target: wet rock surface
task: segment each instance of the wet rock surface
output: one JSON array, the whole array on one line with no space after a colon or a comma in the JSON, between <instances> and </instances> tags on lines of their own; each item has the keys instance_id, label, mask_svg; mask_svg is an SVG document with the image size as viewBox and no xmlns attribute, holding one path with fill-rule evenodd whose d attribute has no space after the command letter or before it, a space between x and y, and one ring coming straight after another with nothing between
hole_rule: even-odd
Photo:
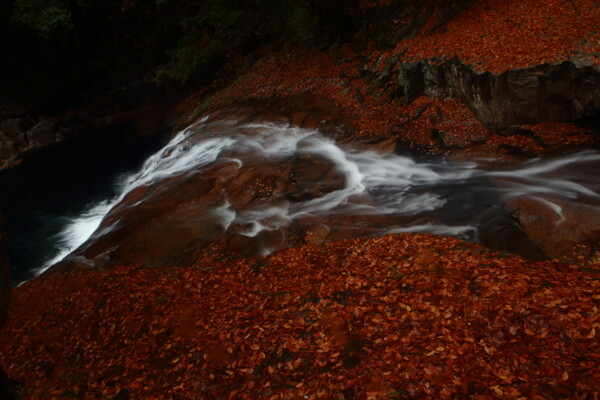
<instances>
[{"instance_id":1,"label":"wet rock surface","mask_svg":"<svg viewBox=\"0 0 600 400\"><path fill-rule=\"evenodd\" d=\"M564 262L581 265L596 265L600 263L600 216L597 209L598 204L593 205L585 204L569 204L550 196L544 196L536 199L519 198L508 201L507 206L508 210L531 240L542 249L551 257Z\"/></svg>"},{"instance_id":2,"label":"wet rock surface","mask_svg":"<svg viewBox=\"0 0 600 400\"><path fill-rule=\"evenodd\" d=\"M449 162L438 164L419 164L394 154L397 143L386 138L368 141L347 140L334 129L325 132L317 144L311 137L316 132L291 125L296 121L309 121L309 126L344 126L343 115L328 102L303 96L268 102L267 112L262 105L244 106L217 112L190 129L179 144L166 148L155 156L153 163L181 159L180 169L163 177L161 173L129 191L104 218L96 232L89 240L53 269L86 268L109 268L116 265L190 265L202 257L213 256L220 260L262 256L277 250L328 241L408 231L438 232L450 235L464 235L487 246L538 260L554 257L560 246L540 240L536 232L548 230L544 223L527 222L525 215L537 213L528 209L517 213L512 202L508 207L484 172L472 172L473 167ZM390 175L367 189L348 195L343 194L359 183L352 180L363 173L348 171L362 162L376 170L390 163L396 168L407 168L406 179ZM431 185L423 183L447 173L457 177ZM341 137L350 150L345 154L334 145L335 137ZM225 146L214 153L193 149L218 147ZM509 181L520 174L507 172L503 178ZM424 182L410 180L423 173ZM406 189L398 189L397 178L406 185ZM355 157L350 165L342 162L347 157ZM595 209L590 209L589 219L598 214ZM194 163L207 157L206 162L195 167ZM222 145L231 140L235 141L236 145ZM562 237L557 241L567 243L569 239ZM207 155L219 153L217 159ZM369 154L379 154L373 160Z\"/></svg>"},{"instance_id":3,"label":"wet rock surface","mask_svg":"<svg viewBox=\"0 0 600 400\"><path fill-rule=\"evenodd\" d=\"M316 155L288 155L275 164L264 161L266 157L233 149L224 151L222 159L196 173L188 171L131 191L106 217L97 232L107 231L83 246L63 262L56 266L56 270L68 267L88 267L105 268L115 265L143 264L147 266L170 265L189 265L203 255L217 253L227 257L256 257L266 252L305 243L304 236L311 235L303 227L284 232L276 228L283 223L277 215L262 219L268 229L255 235L249 232L253 229L251 225L239 223L223 227L223 220L229 213L268 213L269 204L278 207L287 202L294 203L309 201L343 188L345 180L332 163ZM340 110L329 101L311 96L297 96L289 98L259 101L218 112L210 116L218 121L235 117L235 125L244 127L238 130L238 135L251 137L269 124L278 123L282 124L295 123L301 126L330 128L331 135L335 135L343 124ZM189 147L206 136L226 135L232 124L217 125L206 131L190 136ZM305 227L315 224L299 218L294 225ZM318 235L323 236L323 230L316 229ZM167 151L162 157L173 155Z\"/></svg>"},{"instance_id":4,"label":"wet rock surface","mask_svg":"<svg viewBox=\"0 0 600 400\"><path fill-rule=\"evenodd\" d=\"M177 176L155 185L132 192L106 217L99 230L105 228L110 231L76 252L79 256L70 257L75 261L80 260L91 263L94 267L105 268L115 265L141 264L147 266L174 265L189 265L207 253L218 253L223 256L236 258L261 256L267 249L274 250L304 244L306 235L326 239L329 228L321 229L310 218L306 223L302 217L295 221L296 229L284 230L276 228L283 223L278 215L268 216L269 205L276 207L287 202L291 203L309 201L342 188L345 179L336 172L335 166L320 158L305 156L295 156L276 165L264 163L238 155L237 159L244 163L244 169L239 171L235 162L220 162L199 174L187 177ZM241 223L223 226L228 213L252 212L256 207L256 213L266 212L267 216L261 220L267 227L272 223L273 231L266 230L251 235L252 225Z\"/></svg>"}]
</instances>

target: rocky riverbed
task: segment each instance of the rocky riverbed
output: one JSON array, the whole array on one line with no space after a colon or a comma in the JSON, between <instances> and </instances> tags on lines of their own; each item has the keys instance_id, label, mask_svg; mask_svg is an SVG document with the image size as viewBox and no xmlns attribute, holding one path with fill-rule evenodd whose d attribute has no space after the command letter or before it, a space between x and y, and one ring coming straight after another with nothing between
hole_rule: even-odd
<instances>
[{"instance_id":1,"label":"rocky riverbed","mask_svg":"<svg viewBox=\"0 0 600 400\"><path fill-rule=\"evenodd\" d=\"M593 0L494 1L480 0L455 2L361 1L344 10L354 25L315 47L318 41L261 43L265 35L227 49L200 88L159 89L139 78L86 104L45 114L1 106L0 163L5 168L35 156L35 150L81 135L99 135L107 128L132 127L132 135L146 135L176 125L171 142L120 183L117 195L78 220L93 226L66 246L64 256L36 268L46 273L14 289L9 308L8 262L1 251L5 236L0 228L0 328L8 309L8 319L0 335L0 364L19 385L0 374L0 389L11 395L17 387L22 398L142 399L233 398L564 398L595 399L600 392L598 273L600 269L600 189L598 182L600 101L599 42L600 8ZM196 92L181 102L182 93Z\"/></svg>"}]
</instances>

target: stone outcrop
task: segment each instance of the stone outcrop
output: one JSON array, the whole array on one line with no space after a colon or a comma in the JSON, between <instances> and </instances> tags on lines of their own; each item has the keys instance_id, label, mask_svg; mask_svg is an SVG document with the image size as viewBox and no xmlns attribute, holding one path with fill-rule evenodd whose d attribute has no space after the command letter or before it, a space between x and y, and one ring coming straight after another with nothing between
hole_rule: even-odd
<instances>
[{"instance_id":1,"label":"stone outcrop","mask_svg":"<svg viewBox=\"0 0 600 400\"><path fill-rule=\"evenodd\" d=\"M180 113L173 106L179 97L165 93L148 83L137 81L104 94L91 104L59 114L49 115L23 110L18 111L0 108L0 169L19 163L23 155L31 152L78 136L120 128L126 130L128 135L141 136L171 129L177 122Z\"/></svg>"},{"instance_id":2,"label":"stone outcrop","mask_svg":"<svg viewBox=\"0 0 600 400\"><path fill-rule=\"evenodd\" d=\"M598 205L584 204L567 204L559 199L548 196L534 198L518 198L507 201L507 209L516 220L528 237L549 256L564 262L581 265L600 265L600 221L598 209Z\"/></svg>"},{"instance_id":3,"label":"stone outcrop","mask_svg":"<svg viewBox=\"0 0 600 400\"><path fill-rule=\"evenodd\" d=\"M234 258L260 256L265 249L281 249L304 244L309 240L314 243L317 237L324 239L330 235L326 218L305 217L296 219L286 230L279 229L261 231L257 236L248 234L250 227L243 224L223 226L224 214L231 212L242 213L262 204L270 204L275 207L280 203L288 201L292 203L311 200L343 187L344 178L337 173L334 165L318 157L298 156L275 165L268 163L253 163L251 157L237 156L244 164L243 171L234 163L218 163L199 174L175 176L157 184L137 189L130 193L106 216L98 230L106 233L87 242L62 264L78 267L92 266L103 269L118 265L141 264L147 266L180 265L190 265L203 256L212 253ZM361 217L344 222L352 227ZM271 220L275 227L279 223L278 216L274 215ZM263 222L272 223L268 218Z\"/></svg>"},{"instance_id":4,"label":"stone outcrop","mask_svg":"<svg viewBox=\"0 0 600 400\"><path fill-rule=\"evenodd\" d=\"M425 92L430 95L442 95L459 98L469 105L483 124L493 131L508 131L513 125L538 123L543 121L562 122L571 122L600 113L600 71L592 67L579 67L569 61L556 65L545 64L533 68L509 71L499 75L494 75L488 72L481 74L476 73L468 67L456 61L452 61L438 65L424 65Z\"/></svg>"},{"instance_id":5,"label":"stone outcrop","mask_svg":"<svg viewBox=\"0 0 600 400\"><path fill-rule=\"evenodd\" d=\"M598 117L600 113L600 70L596 67L566 62L559 64L544 64L531 68L509 71L496 75L489 72L479 73L457 60L441 62L432 61L412 62L403 62L399 57L388 59L387 65L382 72L377 72L379 62L374 69L368 68L363 71L366 75L376 79L382 86L386 86L388 95L398 98L406 105L421 95L458 98L470 107L482 123L492 132L509 134L514 133L516 125L537 123L546 121L557 122L574 122L586 118Z\"/></svg>"},{"instance_id":6,"label":"stone outcrop","mask_svg":"<svg viewBox=\"0 0 600 400\"><path fill-rule=\"evenodd\" d=\"M280 202L295 203L314 199L344 187L345 179L330 162L317 156L297 155L284 159L277 165L256 160L254 155L234 154L244 165L243 170L235 163L220 162L198 174L180 174L164 180L157 185L144 186L133 190L106 216L98 230L106 233L90 240L54 269L59 270L66 267L84 267L108 268L114 265L140 264L148 266L175 265L190 265L203 256L209 254L235 258L261 256L265 248L281 249L335 238L343 234L337 231L330 232L325 218L305 217L294 221L285 232L279 229L263 231L251 238L246 232L249 227L241 225L222 227L223 215L214 211L227 203L234 212L242 212L267 200L276 206ZM312 96L295 96L284 99L235 108L235 117L245 123L278 122L325 130L334 126L339 129L343 124L339 117L340 110L329 102ZM367 220L380 219L385 223L385 218L374 216L357 217L335 222L350 227L361 222L369 226ZM232 110L224 110L211 116L217 119L226 118ZM245 128L241 134L253 135L252 128ZM370 233L366 228L359 236ZM333 127L330 135L335 135L336 131ZM390 218L387 224L394 224Z\"/></svg>"},{"instance_id":7,"label":"stone outcrop","mask_svg":"<svg viewBox=\"0 0 600 400\"><path fill-rule=\"evenodd\" d=\"M302 152L271 159L256 150L261 142L257 140L250 147L242 142L222 150L218 159L201 167L189 166L183 171L132 190L107 214L94 236L52 270L75 268L109 268L116 265L143 265L147 266L190 265L201 257L214 256L218 259L256 257L265 253L306 244L381 234L400 227L425 225L429 223L456 226L468 224L463 219L482 214L481 221L474 222L486 232L480 235L481 242L492 247L540 259L545 257L512 222L495 196L472 195L477 181L464 186L460 194L448 194L444 188L437 188L439 196L445 199L446 208L426 208L418 212L380 213L355 211L375 206L390 196L384 187L370 191L363 197L357 196L356 208L327 213L305 212L309 202L328 202L327 195L347 188L349 177L331 159L318 153ZM215 111L205 123L191 128L184 142L186 148L209 137L221 136L225 138L249 136L259 138L266 128L261 123L280 123L318 129L331 137L339 135L336 129L344 125L344 117L336 106L320 97L300 95L237 107ZM387 154L394 150L395 142L387 141L364 143L346 138L345 145ZM162 154L163 158L170 157L178 149L171 149ZM310 146L310 142L300 142L297 147ZM260 222L252 216L260 214ZM278 149L276 141L269 144ZM297 211L286 214L288 209Z\"/></svg>"}]
</instances>

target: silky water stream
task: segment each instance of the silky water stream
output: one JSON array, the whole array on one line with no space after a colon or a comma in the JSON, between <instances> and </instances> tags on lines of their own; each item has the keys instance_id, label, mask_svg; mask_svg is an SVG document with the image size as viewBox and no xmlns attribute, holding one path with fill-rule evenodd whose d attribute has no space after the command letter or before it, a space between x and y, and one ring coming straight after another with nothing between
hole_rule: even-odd
<instances>
[{"instance_id":1,"label":"silky water stream","mask_svg":"<svg viewBox=\"0 0 600 400\"><path fill-rule=\"evenodd\" d=\"M488 160L453 162L446 160L425 160L394 154L381 154L355 146L343 146L318 131L281 123L247 122L235 118L213 119L206 117L174 136L168 144L146 160L139 171L120 177L111 197L89 203L79 215L71 218L52 238L58 245L37 265L28 266L31 276L39 275L57 263L67 265L75 262L103 268L114 264L179 265L191 263L210 249L236 256L260 256L283 248L321 241L404 232L426 232L452 236L532 258L544 258L543 254L515 224L504 206L508 200L523 197L534 199L560 217L563 205L582 202L600 211L600 151L590 150L544 159L535 159L505 168L486 169L482 165L495 165Z\"/></svg>"}]
</instances>

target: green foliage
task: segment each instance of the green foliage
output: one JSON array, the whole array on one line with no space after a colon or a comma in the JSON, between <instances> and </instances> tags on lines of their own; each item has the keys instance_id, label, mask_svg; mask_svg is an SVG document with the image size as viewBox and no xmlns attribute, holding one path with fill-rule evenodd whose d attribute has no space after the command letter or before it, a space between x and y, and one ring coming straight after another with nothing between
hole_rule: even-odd
<instances>
[{"instance_id":1,"label":"green foliage","mask_svg":"<svg viewBox=\"0 0 600 400\"><path fill-rule=\"evenodd\" d=\"M289 24L287 27L288 38L295 40L309 40L314 38L315 32L318 32L315 25L319 22L315 15L305 2L297 2L292 5L289 10L290 15L289 20Z\"/></svg>"},{"instance_id":2,"label":"green foliage","mask_svg":"<svg viewBox=\"0 0 600 400\"><path fill-rule=\"evenodd\" d=\"M187 82L190 77L194 75L201 66L210 62L221 53L224 47L222 42L216 38L210 38L206 44L198 43L193 42L185 45L181 45L173 50L169 52L171 59L169 62L158 68L154 78L157 82L161 82L171 78L183 82Z\"/></svg>"},{"instance_id":3,"label":"green foliage","mask_svg":"<svg viewBox=\"0 0 600 400\"><path fill-rule=\"evenodd\" d=\"M341 0L54 0L0 0L0 44L10 56L0 62L0 66L5 72L0 78L0 86L26 103L64 107L88 100L109 89L135 81L148 78L167 87L177 87L178 83L210 81L214 73L236 55L246 55L264 44L287 45L291 43L331 43L347 30L347 16L352 4Z\"/></svg>"},{"instance_id":4,"label":"green foliage","mask_svg":"<svg viewBox=\"0 0 600 400\"><path fill-rule=\"evenodd\" d=\"M14 21L31 29L43 37L47 37L54 32L61 29L68 29L72 28L72 13L61 0L14 0L12 17Z\"/></svg>"},{"instance_id":5,"label":"green foliage","mask_svg":"<svg viewBox=\"0 0 600 400\"><path fill-rule=\"evenodd\" d=\"M234 33L245 24L239 20L248 16L240 9L236 8L233 1L210 0L200 3L192 1L184 3L181 9L181 18L177 18L179 29L179 38L167 52L170 60L158 68L153 79L159 83L164 81L175 80L182 82L186 82L206 66L216 63L219 57L223 56L231 46L232 41L236 39ZM155 0L156 4L167 7L172 6L170 0Z\"/></svg>"},{"instance_id":6,"label":"green foliage","mask_svg":"<svg viewBox=\"0 0 600 400\"><path fill-rule=\"evenodd\" d=\"M185 82L201 70L203 65L212 63L217 55L226 56L248 42L276 41L284 44L336 39L344 28L345 18L345 2L326 0L209 0L200 3L189 0L185 7L186 13L180 24L180 39L173 50L169 51L170 61L159 69L155 78L160 82L166 78L179 80ZM154 0L161 4L170 4L175 0ZM211 38L207 42L206 35Z\"/></svg>"}]
</instances>

